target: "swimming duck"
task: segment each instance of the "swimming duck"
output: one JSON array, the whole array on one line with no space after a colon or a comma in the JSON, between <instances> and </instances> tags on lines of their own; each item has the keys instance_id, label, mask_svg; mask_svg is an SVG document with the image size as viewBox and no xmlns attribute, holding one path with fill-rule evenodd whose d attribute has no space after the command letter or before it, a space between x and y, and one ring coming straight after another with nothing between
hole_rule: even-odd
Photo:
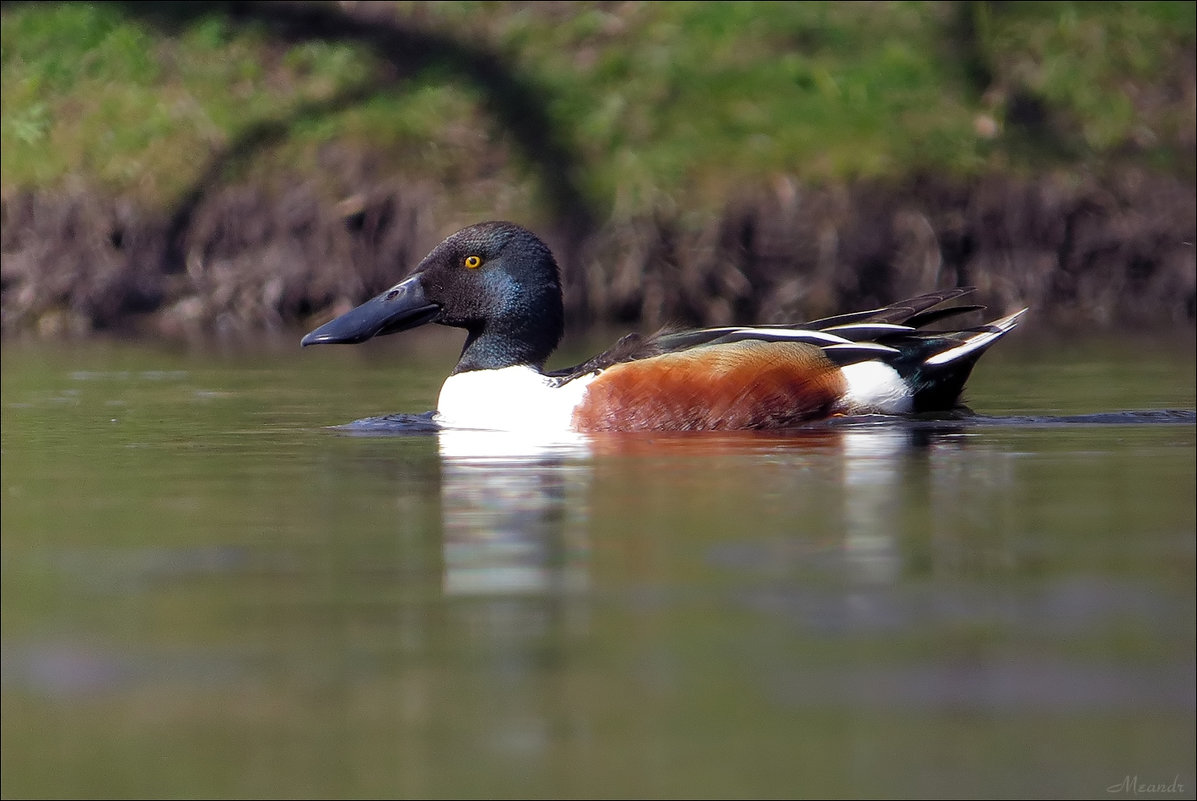
<instances>
[{"instance_id":1,"label":"swimming duck","mask_svg":"<svg viewBox=\"0 0 1197 801\"><path fill-rule=\"evenodd\" d=\"M432 323L466 329L467 337L459 360L440 390L436 418L442 426L477 429L563 431L776 429L838 415L909 414L955 408L971 369L985 350L1016 326L1026 309L974 328L928 332L922 327L983 306L935 307L972 291L967 287L941 290L880 308L791 325L729 326L665 332L652 336L628 335L602 354L574 367L546 372L543 366L563 336L564 318L559 268L548 246L531 231L510 222L483 222L456 232L435 247L408 277L368 301L305 335L301 345L354 343Z\"/></svg>"}]
</instances>

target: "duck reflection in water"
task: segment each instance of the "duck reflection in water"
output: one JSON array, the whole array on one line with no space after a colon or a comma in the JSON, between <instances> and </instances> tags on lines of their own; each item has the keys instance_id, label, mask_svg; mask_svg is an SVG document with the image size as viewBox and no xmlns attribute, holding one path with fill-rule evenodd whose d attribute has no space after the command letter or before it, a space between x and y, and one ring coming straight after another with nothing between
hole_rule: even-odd
<instances>
[{"instance_id":1,"label":"duck reflection in water","mask_svg":"<svg viewBox=\"0 0 1197 801\"><path fill-rule=\"evenodd\" d=\"M497 757L535 764L548 761L564 730L581 738L595 711L570 694L561 669L597 648L607 653L610 631L592 629L594 621L609 620L612 604L628 628L619 635L626 654L608 654L623 669L648 670L628 689L650 708L672 693L688 669L676 664L678 644L660 626L697 602L774 616L778 610L756 606L757 592L783 592L781 615L800 626L870 629L904 571L899 527L910 471L938 449L959 450L961 441L950 422L931 430L884 423L860 423L770 433L594 435L566 445L557 440L512 456L513 441L502 432L439 431L443 566L441 590L448 605L441 624L469 667L455 689L488 709L470 728L475 746ZM748 553L755 579L728 595L721 582L742 571L719 556L728 547ZM824 577L821 588L800 581L813 570ZM700 569L716 576L714 587L691 572ZM695 519L704 530L684 530ZM767 496L777 508L758 507ZM844 586L826 586L827 574Z\"/></svg>"},{"instance_id":2,"label":"duck reflection in water","mask_svg":"<svg viewBox=\"0 0 1197 801\"><path fill-rule=\"evenodd\" d=\"M625 545L634 538L660 539L655 532L639 530L658 518L634 512L639 504L684 507L704 499L687 497L688 488L704 475L773 474L781 483L792 483L793 503L801 504L806 493L801 485L831 487L842 500L837 511L839 546L862 580L891 581L900 570L894 527L901 507L904 466L913 454L954 443L955 424L944 423L932 428L884 424L838 425L780 433L732 432L717 434L610 434L582 436L567 442L558 438L536 445L510 432L450 430L439 431L446 595L456 596L583 595L589 588L590 531L614 527ZM607 479L625 471L664 470L660 480L646 480L629 498L603 499L610 480L595 488L596 474ZM741 516L739 529L726 531L726 537L741 540L753 537L754 519ZM594 514L608 514L619 511L619 524L591 519ZM795 508L792 517L795 535L802 533L803 521Z\"/></svg>"}]
</instances>

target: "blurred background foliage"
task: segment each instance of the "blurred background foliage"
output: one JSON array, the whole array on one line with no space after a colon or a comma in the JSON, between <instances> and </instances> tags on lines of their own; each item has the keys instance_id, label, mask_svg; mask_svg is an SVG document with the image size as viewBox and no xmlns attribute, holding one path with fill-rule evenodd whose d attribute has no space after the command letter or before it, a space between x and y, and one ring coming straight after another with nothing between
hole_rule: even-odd
<instances>
[{"instance_id":1,"label":"blurred background foliage","mask_svg":"<svg viewBox=\"0 0 1197 801\"><path fill-rule=\"evenodd\" d=\"M374 15L494 50L541 92L551 121L580 157L583 185L600 209L618 218L665 204L699 211L716 208L745 184L789 173L815 183L931 171L957 176L1061 168L1101 171L1130 162L1194 179L1193 63L1197 5L1191 2L861 2L547 2L343 3L345 13ZM152 203L170 203L196 181L208 155L228 145L249 124L290 115L299 105L322 101L374 77L379 90L349 107L299 117L281 142L254 155L251 169L261 177L321 170L320 151L330 144L371 152L380 168L434 181L467 195L472 178L505 166L502 134L480 109L475 89L434 66L399 82L385 80L385 65L370 48L349 41L277 42L265 24L229 18L218 5L169 36L119 3L26 4L3 7L2 191L81 180Z\"/></svg>"},{"instance_id":2,"label":"blurred background foliage","mask_svg":"<svg viewBox=\"0 0 1197 801\"><path fill-rule=\"evenodd\" d=\"M3 3L0 181L5 221L4 330L120 328L129 316L167 307L201 326L238 318L250 327L301 324L387 285L440 236L478 219L513 218L545 232L562 259L572 314L581 319L718 322L753 313L767 318L835 312L837 303L878 302L943 281L979 283L1000 303L1074 304L1078 319L1116 320L1129 293L1142 298L1142 316L1172 297L1161 319L1193 321L1192 193L1197 176L1196 4L1192 2L726 2ZM1124 273L1086 289L1082 272ZM260 297L234 308L252 289Z\"/></svg>"}]
</instances>

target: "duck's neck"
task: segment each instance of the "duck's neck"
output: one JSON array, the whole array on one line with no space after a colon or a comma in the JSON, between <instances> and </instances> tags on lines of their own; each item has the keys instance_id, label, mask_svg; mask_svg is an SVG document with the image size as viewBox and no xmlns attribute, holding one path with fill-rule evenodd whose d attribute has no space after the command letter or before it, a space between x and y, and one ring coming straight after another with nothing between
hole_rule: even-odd
<instances>
[{"instance_id":1,"label":"duck's neck","mask_svg":"<svg viewBox=\"0 0 1197 801\"><path fill-rule=\"evenodd\" d=\"M540 329L515 329L491 326L477 329L470 329L459 360L452 374L477 370L500 369L513 366L530 366L540 371L548 357L557 345L560 335Z\"/></svg>"}]
</instances>

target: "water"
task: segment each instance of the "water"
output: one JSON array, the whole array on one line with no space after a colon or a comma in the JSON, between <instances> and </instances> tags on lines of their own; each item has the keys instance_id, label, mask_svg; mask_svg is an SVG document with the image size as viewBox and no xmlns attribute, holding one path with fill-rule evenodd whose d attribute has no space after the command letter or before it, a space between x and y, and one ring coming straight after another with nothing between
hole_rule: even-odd
<instances>
[{"instance_id":1,"label":"water","mask_svg":"<svg viewBox=\"0 0 1197 801\"><path fill-rule=\"evenodd\" d=\"M1104 796L1147 784L1193 798L1195 738L1195 360L1191 335L1115 342L1011 339L983 358L967 395L981 417L913 424L861 422L776 434L604 437L584 448L547 448L511 455L509 442L326 427L375 415L428 410L454 355L445 332L316 353L285 345L201 351L113 342L70 346L4 345L2 402L3 796L245 797Z\"/></svg>"}]
</instances>

